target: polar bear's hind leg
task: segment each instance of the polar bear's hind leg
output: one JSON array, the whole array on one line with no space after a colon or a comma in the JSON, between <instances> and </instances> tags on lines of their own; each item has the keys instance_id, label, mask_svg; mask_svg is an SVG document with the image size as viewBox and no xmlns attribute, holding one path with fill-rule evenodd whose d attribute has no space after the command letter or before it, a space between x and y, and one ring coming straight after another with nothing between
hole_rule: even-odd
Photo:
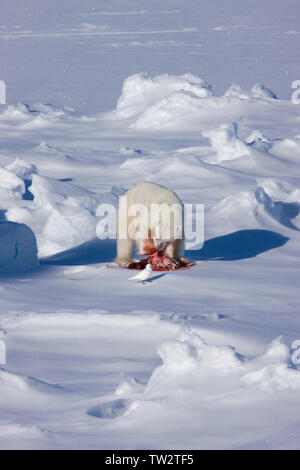
<instances>
[{"instance_id":1,"label":"polar bear's hind leg","mask_svg":"<svg viewBox=\"0 0 300 470\"><path fill-rule=\"evenodd\" d=\"M132 263L137 261L131 258L133 247L133 240L129 239L118 239L117 242L117 256L114 261L120 265L120 266L125 267Z\"/></svg>"}]
</instances>

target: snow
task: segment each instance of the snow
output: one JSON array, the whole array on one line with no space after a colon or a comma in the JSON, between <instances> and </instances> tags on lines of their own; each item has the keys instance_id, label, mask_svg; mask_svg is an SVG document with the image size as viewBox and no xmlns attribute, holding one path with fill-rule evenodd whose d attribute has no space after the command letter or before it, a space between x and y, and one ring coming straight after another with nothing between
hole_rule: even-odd
<instances>
[{"instance_id":1,"label":"snow","mask_svg":"<svg viewBox=\"0 0 300 470\"><path fill-rule=\"evenodd\" d=\"M0 168L0 194L2 198L12 198L16 197L17 198L21 197L25 190L24 182L17 176L12 172L4 168Z\"/></svg>"},{"instance_id":2,"label":"snow","mask_svg":"<svg viewBox=\"0 0 300 470\"><path fill-rule=\"evenodd\" d=\"M212 95L212 90L203 80L190 74L185 74L181 76L173 76L166 74L160 75L153 78L141 74L137 74L130 77L125 80L123 85L122 94L118 100L115 112L112 117L115 119L126 119L134 116L139 115L163 101L167 100L173 96L177 96L177 93L182 94L189 94L202 98Z\"/></svg>"},{"instance_id":3,"label":"snow","mask_svg":"<svg viewBox=\"0 0 300 470\"><path fill-rule=\"evenodd\" d=\"M8 273L16 273L33 269L38 267L38 263L36 243L34 233L25 225L12 222L0 221L0 237L1 241L0 260L0 272L2 275Z\"/></svg>"},{"instance_id":4,"label":"snow","mask_svg":"<svg viewBox=\"0 0 300 470\"><path fill-rule=\"evenodd\" d=\"M3 0L3 26L0 32L3 61L0 78L6 82L6 104L0 107L0 249L0 349L5 344L6 364L0 365L0 448L9 449L299 449L299 399L300 377L297 343L299 339L300 167L299 106L291 101L291 82L300 76L298 31L299 11L295 1L238 2L192 1L165 0L163 9L158 1L113 0L105 7L94 0L81 1L57 0L37 8L32 0L25 8L16 0ZM115 240L99 237L100 204L111 204L115 209L124 192L140 181L156 182L174 190L185 204L204 204L204 245L189 241L185 256L196 263L190 270L155 273L148 284L129 282L130 272L110 264L115 256Z\"/></svg>"},{"instance_id":5,"label":"snow","mask_svg":"<svg viewBox=\"0 0 300 470\"><path fill-rule=\"evenodd\" d=\"M211 147L216 153L213 158L206 158L204 161L208 163L220 163L225 160L231 160L239 158L243 156L249 155L249 150L245 144L237 138L237 126L235 123L230 125L227 124L223 125L218 129L204 132L202 136L209 139Z\"/></svg>"},{"instance_id":6,"label":"snow","mask_svg":"<svg viewBox=\"0 0 300 470\"><path fill-rule=\"evenodd\" d=\"M20 178L24 180L25 179L32 179L32 175L38 173L36 165L30 163L19 158L18 157L15 161L10 164L6 166L6 169L14 173Z\"/></svg>"},{"instance_id":7,"label":"snow","mask_svg":"<svg viewBox=\"0 0 300 470\"><path fill-rule=\"evenodd\" d=\"M67 182L41 176L37 174L32 174L32 180L28 189L33 198L32 202L27 203L26 207L22 207L11 205L5 214L7 220L18 222L25 222L35 231L37 238L39 256L47 256L80 244L94 237L96 232L96 227L99 219L96 214L99 203L116 203L119 195L123 191L114 187L106 193L98 195ZM34 172L38 171L33 166ZM38 226L36 223L38 218Z\"/></svg>"}]
</instances>

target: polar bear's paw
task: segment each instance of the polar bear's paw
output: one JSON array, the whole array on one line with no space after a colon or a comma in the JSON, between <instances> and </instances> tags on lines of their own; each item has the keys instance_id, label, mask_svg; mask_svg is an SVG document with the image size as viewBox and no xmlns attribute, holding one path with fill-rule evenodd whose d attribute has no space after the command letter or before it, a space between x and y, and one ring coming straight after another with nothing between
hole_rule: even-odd
<instances>
[{"instance_id":1,"label":"polar bear's paw","mask_svg":"<svg viewBox=\"0 0 300 470\"><path fill-rule=\"evenodd\" d=\"M122 258L117 257L114 261L115 263L119 264L120 267L125 267L129 268L132 264L136 264L138 261L138 260L131 258ZM143 269L142 267L141 269Z\"/></svg>"}]
</instances>

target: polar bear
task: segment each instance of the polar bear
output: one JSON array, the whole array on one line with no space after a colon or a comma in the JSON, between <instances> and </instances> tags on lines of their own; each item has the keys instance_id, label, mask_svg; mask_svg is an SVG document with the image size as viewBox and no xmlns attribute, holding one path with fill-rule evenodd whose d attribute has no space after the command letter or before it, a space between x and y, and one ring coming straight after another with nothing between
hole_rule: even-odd
<instances>
[{"instance_id":1,"label":"polar bear","mask_svg":"<svg viewBox=\"0 0 300 470\"><path fill-rule=\"evenodd\" d=\"M126 192L126 193L120 200L117 218L117 256L114 261L124 268L138 261L132 258L133 245L136 244L138 255L151 255L156 252L165 253L168 260L173 260L177 267L182 263L186 264L187 260L183 259L184 251L184 208L182 203L178 196L172 191L161 185L148 182L141 182ZM168 267L166 269L175 269L175 267Z\"/></svg>"}]
</instances>

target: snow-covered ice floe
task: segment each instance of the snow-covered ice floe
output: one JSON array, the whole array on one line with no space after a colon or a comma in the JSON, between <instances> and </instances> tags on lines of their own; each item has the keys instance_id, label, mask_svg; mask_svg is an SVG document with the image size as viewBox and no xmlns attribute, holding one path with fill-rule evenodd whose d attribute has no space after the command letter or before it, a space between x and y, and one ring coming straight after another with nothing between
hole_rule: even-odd
<instances>
[{"instance_id":1,"label":"snow-covered ice floe","mask_svg":"<svg viewBox=\"0 0 300 470\"><path fill-rule=\"evenodd\" d=\"M247 91L234 84L221 96L216 96L210 84L193 74L135 74L126 78L114 111L86 114L54 105L8 105L0 115L0 131L4 138L0 159L0 265L12 269L1 278L0 340L7 345L7 364L0 367L0 446L24 448L262 448L298 447L299 369L288 346L300 337L298 313L300 174L299 108L277 96L265 86L256 84ZM117 207L119 196L139 181L154 181L176 191L184 203L205 205L205 242L202 250L193 245L187 255L197 263L191 270L159 275L145 288L129 283L127 270L105 268L113 260L115 241L99 246L96 239L97 207L102 201ZM25 272L33 267L35 274ZM37 250L42 262L38 265Z\"/></svg>"},{"instance_id":2,"label":"snow-covered ice floe","mask_svg":"<svg viewBox=\"0 0 300 470\"><path fill-rule=\"evenodd\" d=\"M109 203L117 206L119 196L123 191L118 188L113 187L108 191L97 194L77 186L71 183L39 175L36 166L20 159L16 159L13 163L0 170L2 177L3 194L7 202L2 201L2 207L5 212L6 219L10 221L25 223L34 230L37 238L39 256L46 256L70 248L95 237L98 219L95 214L100 203ZM26 191L30 198L25 196ZM24 199L32 199L25 202Z\"/></svg>"},{"instance_id":3,"label":"snow-covered ice floe","mask_svg":"<svg viewBox=\"0 0 300 470\"><path fill-rule=\"evenodd\" d=\"M40 448L63 448L67 445L78 448L116 448L121 441L124 448L133 447L154 448L224 448L252 446L269 436L275 436L283 428L292 429L297 420L293 408L299 406L300 372L291 362L291 352L281 337L274 339L261 354L249 357L240 354L233 346L206 341L201 333L162 321L156 316L143 313L129 316L100 312L82 315L67 313L41 315L32 313L22 318L11 315L3 318L2 325L15 353L19 354L18 341L26 347L22 373L10 372L0 368L0 411L5 413L8 424L0 429L1 443L11 446L11 416L17 413L20 417L18 426L20 431L27 426L34 443ZM55 360L43 374L44 380L26 375L32 361L38 372L42 373L42 364L50 354ZM141 380L136 375L143 376L143 364L153 371ZM17 434L22 446L28 447L26 435ZM119 360L127 370L127 374L120 375ZM157 361L154 345L159 342L157 349L161 362ZM41 357L37 359L35 353L42 345ZM73 422L79 419L81 424L73 427ZM55 376L59 383L52 383ZM38 420L39 426L31 426ZM72 426L72 437L68 432ZM81 429L85 428L84 439ZM68 361L62 359L70 355ZM76 340L76 352L73 344ZM40 418L40 410L44 410Z\"/></svg>"},{"instance_id":4,"label":"snow-covered ice floe","mask_svg":"<svg viewBox=\"0 0 300 470\"><path fill-rule=\"evenodd\" d=\"M188 132L202 126L210 128L217 123L222 124L222 119L227 120L229 115L234 119L239 119L254 112L270 109L276 109L280 107L277 97L273 92L263 85L258 83L253 86L250 91L244 91L237 85L233 85L220 97L215 96L211 85L191 74L186 74L179 76L174 76L166 74L152 77L144 74L135 74L126 79L124 83L122 93L118 100L116 109L112 112L106 114L106 119L122 122L131 129L153 131L166 130L164 131L184 130Z\"/></svg>"},{"instance_id":5,"label":"snow-covered ice floe","mask_svg":"<svg viewBox=\"0 0 300 470\"><path fill-rule=\"evenodd\" d=\"M25 225L17 223L4 221L0 221L0 274L14 274L33 269L38 267L37 249L35 236L31 229Z\"/></svg>"}]
</instances>

